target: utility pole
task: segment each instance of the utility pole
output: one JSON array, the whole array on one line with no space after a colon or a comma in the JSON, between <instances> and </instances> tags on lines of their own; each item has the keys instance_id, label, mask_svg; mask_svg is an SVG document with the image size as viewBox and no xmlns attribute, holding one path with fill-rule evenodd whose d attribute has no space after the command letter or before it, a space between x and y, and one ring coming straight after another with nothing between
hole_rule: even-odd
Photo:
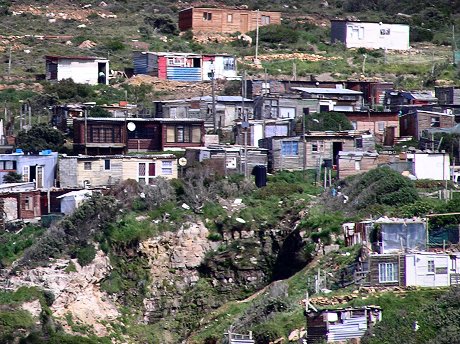
<instances>
[{"instance_id":1,"label":"utility pole","mask_svg":"<svg viewBox=\"0 0 460 344\"><path fill-rule=\"evenodd\" d=\"M244 168L244 177L248 179L248 162L247 155L248 135L248 131L249 127L248 116L247 112L245 108L246 86L246 72L245 70L243 75L242 92L242 124L242 128L244 131L244 161L245 159Z\"/></svg>"},{"instance_id":2,"label":"utility pole","mask_svg":"<svg viewBox=\"0 0 460 344\"><path fill-rule=\"evenodd\" d=\"M454 66L456 63L456 49L457 51L455 36L455 25L452 25L452 44L453 62Z\"/></svg>"},{"instance_id":3,"label":"utility pole","mask_svg":"<svg viewBox=\"0 0 460 344\"><path fill-rule=\"evenodd\" d=\"M10 45L9 49L9 53L8 66L8 79L10 79L11 72L12 58L12 48Z\"/></svg>"},{"instance_id":4,"label":"utility pole","mask_svg":"<svg viewBox=\"0 0 460 344\"><path fill-rule=\"evenodd\" d=\"M84 110L85 121L84 119L84 133L85 151L85 155L87 155L87 135L88 137L87 128L88 110L86 107Z\"/></svg>"},{"instance_id":5,"label":"utility pole","mask_svg":"<svg viewBox=\"0 0 460 344\"><path fill-rule=\"evenodd\" d=\"M216 110L215 91L215 71L214 66L212 61L211 66L211 70L209 74L210 74L212 90L212 104L213 124L213 129L215 134L217 134L217 127Z\"/></svg>"},{"instance_id":6,"label":"utility pole","mask_svg":"<svg viewBox=\"0 0 460 344\"><path fill-rule=\"evenodd\" d=\"M259 9L257 9L256 20L256 39L255 56L254 62L257 66L259 63L258 56L259 38Z\"/></svg>"}]
</instances>

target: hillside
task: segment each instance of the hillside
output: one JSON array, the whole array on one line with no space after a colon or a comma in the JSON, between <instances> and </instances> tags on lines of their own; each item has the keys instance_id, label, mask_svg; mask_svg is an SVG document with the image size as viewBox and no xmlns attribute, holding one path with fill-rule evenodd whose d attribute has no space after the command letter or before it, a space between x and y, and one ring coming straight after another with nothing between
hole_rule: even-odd
<instances>
[{"instance_id":1,"label":"hillside","mask_svg":"<svg viewBox=\"0 0 460 344\"><path fill-rule=\"evenodd\" d=\"M126 2L120 1L89 1L84 4L69 1L47 2L7 1L2 4L2 13L0 49L5 60L3 82L24 80L28 83L35 79L35 75L44 73L43 55L97 55L110 58L112 69L117 70L132 67L131 55L133 50L178 51L188 52L231 53L241 57L254 55L254 47L246 47L232 37L222 37L218 35L193 37L189 34L178 35L177 22L178 10L201 3L180 3L164 1L153 4L135 1ZM329 18L355 18L388 22L403 22L411 25L411 41L416 49L409 54L384 56L382 52L371 53L366 62L365 76L391 80L404 87L420 87L428 77L446 80L456 80L455 69L449 66L451 37L451 24L459 21L458 7L448 2L438 2L435 7L430 4L415 6L409 1L395 3L387 1L378 2L342 1L314 1L240 2L235 5L283 11L283 30L261 28L261 54L272 54L276 52L307 52L339 58L332 63L327 61L311 62L286 58L263 61L261 71L246 62L240 61L240 70L246 69L249 75L264 75L264 70L271 75L292 77L292 61L297 63L297 76L301 78L324 74L331 79L361 78L363 64L362 51L347 51L329 44ZM9 51L11 47L11 76L7 78ZM218 2L205 5L220 6ZM222 2L228 6L236 4ZM429 44L417 44L422 41Z\"/></svg>"}]
</instances>

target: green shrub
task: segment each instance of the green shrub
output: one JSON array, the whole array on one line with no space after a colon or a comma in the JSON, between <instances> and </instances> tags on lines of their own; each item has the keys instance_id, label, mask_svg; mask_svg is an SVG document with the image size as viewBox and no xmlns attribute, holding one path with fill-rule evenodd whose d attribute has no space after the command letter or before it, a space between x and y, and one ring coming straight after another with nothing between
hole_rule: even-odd
<instances>
[{"instance_id":1,"label":"green shrub","mask_svg":"<svg viewBox=\"0 0 460 344\"><path fill-rule=\"evenodd\" d=\"M91 263L94 259L96 255L96 250L94 246L92 245L88 245L83 247L82 247L77 250L76 255L78 263L82 266L85 266Z\"/></svg>"}]
</instances>

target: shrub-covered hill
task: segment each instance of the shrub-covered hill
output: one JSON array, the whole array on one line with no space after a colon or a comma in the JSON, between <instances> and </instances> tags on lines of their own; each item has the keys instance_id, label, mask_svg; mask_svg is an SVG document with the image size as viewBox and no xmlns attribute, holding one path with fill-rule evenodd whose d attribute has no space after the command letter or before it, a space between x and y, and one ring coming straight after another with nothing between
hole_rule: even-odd
<instances>
[{"instance_id":1,"label":"shrub-covered hill","mask_svg":"<svg viewBox=\"0 0 460 344\"><path fill-rule=\"evenodd\" d=\"M153 3L137 1L87 1L83 4L67 1L3 1L0 6L1 27L4 38L0 43L0 49L6 62L9 58L9 46L12 50L11 76L7 80L35 80L35 74L44 74L43 55L97 55L110 58L112 69L119 70L132 66L132 50L143 50L216 53L231 53L241 57L254 55L255 49L232 39L221 40L217 37L194 39L190 32L180 36L177 27L178 11L196 3L180 3L164 0ZM311 0L305 1L290 0L269 2L265 1L212 2L208 6L246 6L252 9L278 10L283 12L283 26L269 26L260 29L260 53L289 52L295 51L317 53L327 57L339 58L332 61L327 60L318 62L296 61L297 77L308 77L312 74L331 73L339 79L350 77L359 77L362 71L362 55L365 51L351 52L329 44L329 19L350 17L356 19L389 22L401 22L411 24L411 43L430 42L438 45L424 50L416 55L384 55L383 51L370 53L366 62L366 75L383 77L393 80L406 87L420 87L422 80L427 87L432 80L443 79L455 80L455 69L449 66L450 50L439 45L451 45L452 23L460 24L457 3L445 0L438 2L413 5L412 1L406 0L401 2L336 0L319 2ZM261 62L270 75L293 75L292 61L277 60ZM240 69L246 69L250 75L258 75L260 71L245 63L240 63ZM55 36L59 38L42 40L42 36ZM5 62L4 73L8 72L9 64ZM437 54L432 54L431 49L435 49Z\"/></svg>"}]
</instances>

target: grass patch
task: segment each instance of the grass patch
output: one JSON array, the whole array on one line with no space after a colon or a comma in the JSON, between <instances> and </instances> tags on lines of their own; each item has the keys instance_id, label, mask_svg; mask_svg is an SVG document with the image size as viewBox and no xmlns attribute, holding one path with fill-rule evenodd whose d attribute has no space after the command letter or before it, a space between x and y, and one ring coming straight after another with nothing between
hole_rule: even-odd
<instances>
[{"instance_id":1,"label":"grass patch","mask_svg":"<svg viewBox=\"0 0 460 344\"><path fill-rule=\"evenodd\" d=\"M0 234L0 243L1 247L0 252L0 267L3 266L3 267L8 266L17 259L21 256L25 249L33 245L37 238L38 238L43 234L45 230L44 228L32 225L27 225L20 231L15 233L9 232L4 232Z\"/></svg>"}]
</instances>

